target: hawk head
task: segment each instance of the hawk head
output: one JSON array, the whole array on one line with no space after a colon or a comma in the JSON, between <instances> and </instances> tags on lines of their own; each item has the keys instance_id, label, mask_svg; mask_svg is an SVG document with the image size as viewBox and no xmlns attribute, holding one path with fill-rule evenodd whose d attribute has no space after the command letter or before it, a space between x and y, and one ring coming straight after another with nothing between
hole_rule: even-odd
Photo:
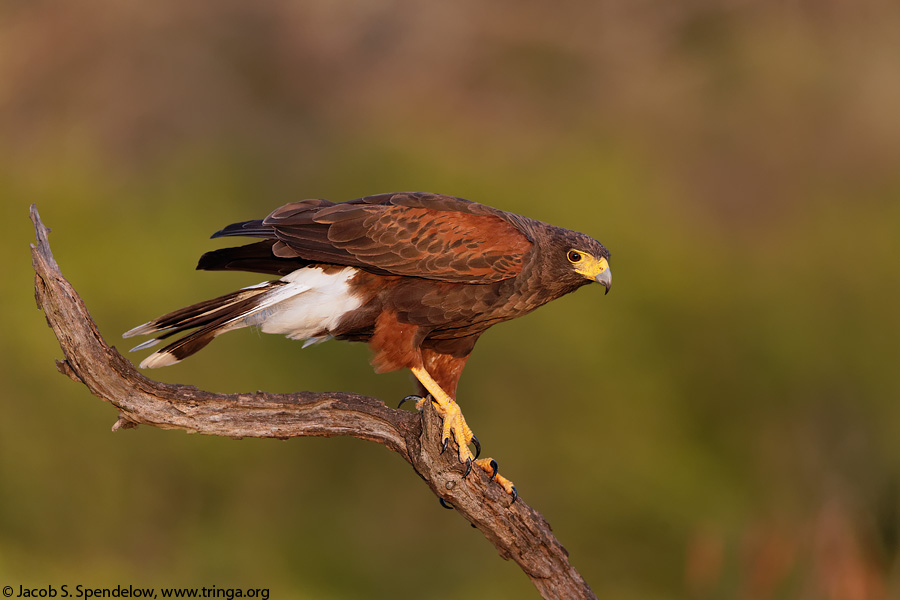
<instances>
[{"instance_id":1,"label":"hawk head","mask_svg":"<svg viewBox=\"0 0 900 600\"><path fill-rule=\"evenodd\" d=\"M587 235L572 231L554 228L550 233L551 242L545 246L545 256L551 266L552 271L559 279L560 283L576 288L591 282L597 282L604 286L607 294L611 286L611 272L609 263L610 253L601 243Z\"/></svg>"}]
</instances>

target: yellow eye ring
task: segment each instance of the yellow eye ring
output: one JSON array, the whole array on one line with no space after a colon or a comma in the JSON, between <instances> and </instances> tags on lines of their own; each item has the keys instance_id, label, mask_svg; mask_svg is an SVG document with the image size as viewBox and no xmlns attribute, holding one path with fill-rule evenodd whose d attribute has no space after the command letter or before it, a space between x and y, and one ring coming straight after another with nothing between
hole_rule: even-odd
<instances>
[{"instance_id":1,"label":"yellow eye ring","mask_svg":"<svg viewBox=\"0 0 900 600\"><path fill-rule=\"evenodd\" d=\"M574 264L579 262L583 260L583 255L579 252L573 249L574 250L569 250L567 254L567 258L570 262Z\"/></svg>"}]
</instances>

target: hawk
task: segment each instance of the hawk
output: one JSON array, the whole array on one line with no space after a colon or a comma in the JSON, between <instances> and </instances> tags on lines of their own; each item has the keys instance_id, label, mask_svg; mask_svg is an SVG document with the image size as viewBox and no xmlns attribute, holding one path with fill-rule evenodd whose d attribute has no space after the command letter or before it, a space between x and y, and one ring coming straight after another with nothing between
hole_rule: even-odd
<instances>
[{"instance_id":1,"label":"hawk","mask_svg":"<svg viewBox=\"0 0 900 600\"><path fill-rule=\"evenodd\" d=\"M460 198L428 193L396 193L370 196L340 203L313 198L283 205L263 219L234 223L215 233L212 238L238 236L262 239L250 244L203 253L196 269L258 272L281 277L163 315L124 334L157 336L132 350L145 349L176 334L189 333L143 359L140 368L169 366L199 351L221 333L253 325L266 333L287 335L308 345L332 339L367 342L374 354L372 363L377 373L409 368L419 383L418 409L428 396L442 420L442 444L445 451L452 436L467 476L474 464L484 470L515 499L517 494L512 482L498 474L496 461L477 458L468 447L481 448L455 400L458 380L478 338L492 325L519 317L592 281L610 289L609 251L592 237Z\"/></svg>"}]
</instances>

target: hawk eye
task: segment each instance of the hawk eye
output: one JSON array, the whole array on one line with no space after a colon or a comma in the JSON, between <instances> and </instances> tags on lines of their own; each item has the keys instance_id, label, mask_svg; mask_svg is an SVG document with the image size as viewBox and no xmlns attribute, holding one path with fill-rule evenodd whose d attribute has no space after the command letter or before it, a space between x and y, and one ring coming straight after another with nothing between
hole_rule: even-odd
<instances>
[{"instance_id":1,"label":"hawk eye","mask_svg":"<svg viewBox=\"0 0 900 600\"><path fill-rule=\"evenodd\" d=\"M568 260L573 263L577 263L581 261L583 257L581 253L575 250L569 250L567 254Z\"/></svg>"}]
</instances>

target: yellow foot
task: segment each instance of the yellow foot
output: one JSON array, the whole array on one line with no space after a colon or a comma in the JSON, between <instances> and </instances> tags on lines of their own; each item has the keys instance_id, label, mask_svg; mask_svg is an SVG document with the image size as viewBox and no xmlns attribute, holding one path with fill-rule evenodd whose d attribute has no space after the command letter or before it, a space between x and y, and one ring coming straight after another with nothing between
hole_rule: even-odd
<instances>
[{"instance_id":1,"label":"yellow foot","mask_svg":"<svg viewBox=\"0 0 900 600\"><path fill-rule=\"evenodd\" d=\"M506 492L512 496L512 503L515 503L518 496L516 488L511 481L503 476L498 474L498 465L495 459L490 458L475 460L474 464L486 472L490 473L490 480L496 481Z\"/></svg>"},{"instance_id":2,"label":"yellow foot","mask_svg":"<svg viewBox=\"0 0 900 600\"><path fill-rule=\"evenodd\" d=\"M442 453L447 449L452 436L458 447L458 457L459 461L466 464L465 478L470 472L473 465L477 465L483 470L490 474L490 479L496 481L506 492L512 496L512 503L517 500L517 490L510 480L498 474L498 466L496 461L488 458L477 460L481 450L480 444L467 424L458 405L423 368L411 368L412 372L428 392L437 412L442 419ZM421 411L427 399L416 396L408 396L400 402L401 406L405 401L415 399L417 409ZM469 444L475 445L476 450L475 456L468 448Z\"/></svg>"},{"instance_id":3,"label":"yellow foot","mask_svg":"<svg viewBox=\"0 0 900 600\"><path fill-rule=\"evenodd\" d=\"M467 424L457 403L446 395L442 402L435 398L433 393L427 399L415 396L408 396L403 399L400 404L408 400L416 399L416 409L422 411L425 401L430 400L434 405L436 411L442 420L442 431L441 435L442 445L441 454L448 449L451 436L458 446L458 458L460 462L466 464L465 478L469 474L477 456L472 454L468 447L469 443L476 447L476 453L480 454L481 448L479 442Z\"/></svg>"},{"instance_id":4,"label":"yellow foot","mask_svg":"<svg viewBox=\"0 0 900 600\"><path fill-rule=\"evenodd\" d=\"M476 458L468 448L468 444L472 443L480 453L480 445L471 430L466 423L459 406L439 385L424 368L414 367L410 369L414 375L429 393L434 404L437 412L442 419L442 452L446 450L451 436L457 443L459 461L466 464L466 470L464 477L468 475ZM422 404L417 401L417 408L421 408Z\"/></svg>"}]
</instances>

